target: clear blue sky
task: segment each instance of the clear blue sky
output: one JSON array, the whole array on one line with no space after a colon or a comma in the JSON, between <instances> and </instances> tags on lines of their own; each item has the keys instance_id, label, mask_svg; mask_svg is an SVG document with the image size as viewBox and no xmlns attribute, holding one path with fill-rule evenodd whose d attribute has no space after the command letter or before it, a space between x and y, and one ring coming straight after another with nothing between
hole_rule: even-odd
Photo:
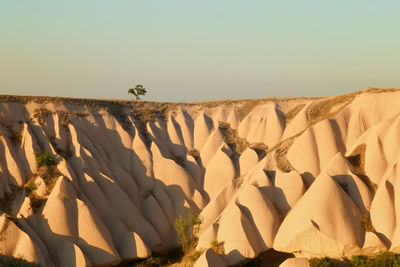
<instances>
[{"instance_id":1,"label":"clear blue sky","mask_svg":"<svg viewBox=\"0 0 400 267\"><path fill-rule=\"evenodd\" d=\"M368 87L400 87L400 1L396 0L338 0L334 1L308 0L251 1L225 0L204 1L176 0L163 1L103 0L56 1L52 0L0 0L0 94L17 94L130 99L127 90L137 84L142 84L149 90L144 100L179 101L277 96L294 96L337 95Z\"/></svg>"}]
</instances>

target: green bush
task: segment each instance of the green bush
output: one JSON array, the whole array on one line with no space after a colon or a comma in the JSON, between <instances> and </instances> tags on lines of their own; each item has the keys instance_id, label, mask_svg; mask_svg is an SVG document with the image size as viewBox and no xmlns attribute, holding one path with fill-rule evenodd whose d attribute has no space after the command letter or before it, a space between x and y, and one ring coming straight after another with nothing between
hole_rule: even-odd
<instances>
[{"instance_id":1,"label":"green bush","mask_svg":"<svg viewBox=\"0 0 400 267\"><path fill-rule=\"evenodd\" d=\"M38 267L39 265L35 263L31 263L26 261L26 260L15 258L8 256L0 255L0 266L4 266L21 267Z\"/></svg>"},{"instance_id":2,"label":"green bush","mask_svg":"<svg viewBox=\"0 0 400 267\"><path fill-rule=\"evenodd\" d=\"M350 260L349 261L352 266L363 266L361 265L366 264L366 259L362 256L352 256Z\"/></svg>"},{"instance_id":3,"label":"green bush","mask_svg":"<svg viewBox=\"0 0 400 267\"><path fill-rule=\"evenodd\" d=\"M387 266L400 267L400 255L389 252L386 252L379 255L378 255L374 258L366 265L365 266L377 267L380 266Z\"/></svg>"},{"instance_id":4,"label":"green bush","mask_svg":"<svg viewBox=\"0 0 400 267\"><path fill-rule=\"evenodd\" d=\"M175 220L174 225L175 229L180 240L181 241L182 249L184 253L187 251L192 247L193 247L197 240L196 234L198 233L201 222L201 221L198 214L193 213L189 213L188 219L185 218L182 214Z\"/></svg>"},{"instance_id":5,"label":"green bush","mask_svg":"<svg viewBox=\"0 0 400 267\"><path fill-rule=\"evenodd\" d=\"M194 263L195 263L202 254L200 251L196 251L191 255L189 257L190 261Z\"/></svg>"},{"instance_id":6,"label":"green bush","mask_svg":"<svg viewBox=\"0 0 400 267\"><path fill-rule=\"evenodd\" d=\"M347 266L370 267L379 267L383 266L388 267L400 267L400 254L396 254L389 252L385 252L374 257L358 256L353 256L349 259L345 259L340 261L331 259L327 257L323 258L313 258L309 260L310 266L313 267L324 267L337 266L335 265L342 266Z\"/></svg>"},{"instance_id":7,"label":"green bush","mask_svg":"<svg viewBox=\"0 0 400 267\"><path fill-rule=\"evenodd\" d=\"M36 160L39 166L47 166L52 165L54 164L54 160L52 154L46 151L41 153L36 156Z\"/></svg>"},{"instance_id":8,"label":"green bush","mask_svg":"<svg viewBox=\"0 0 400 267\"><path fill-rule=\"evenodd\" d=\"M136 263L132 266L141 267L156 267L161 266L162 262L162 260L158 257L150 257L142 261Z\"/></svg>"},{"instance_id":9,"label":"green bush","mask_svg":"<svg viewBox=\"0 0 400 267\"><path fill-rule=\"evenodd\" d=\"M211 249L216 253L219 254L224 254L224 251L223 242L219 242L216 240L214 240L210 242Z\"/></svg>"},{"instance_id":10,"label":"green bush","mask_svg":"<svg viewBox=\"0 0 400 267\"><path fill-rule=\"evenodd\" d=\"M331 267L336 266L335 261L332 259L328 257L323 257L325 258L313 258L309 261L310 265L310 267Z\"/></svg>"}]
</instances>

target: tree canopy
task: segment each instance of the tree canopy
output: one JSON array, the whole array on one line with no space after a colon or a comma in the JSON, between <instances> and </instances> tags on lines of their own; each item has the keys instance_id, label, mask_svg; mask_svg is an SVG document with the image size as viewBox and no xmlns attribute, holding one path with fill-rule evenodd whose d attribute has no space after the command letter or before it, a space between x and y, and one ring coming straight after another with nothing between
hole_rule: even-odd
<instances>
[{"instance_id":1,"label":"tree canopy","mask_svg":"<svg viewBox=\"0 0 400 267\"><path fill-rule=\"evenodd\" d=\"M134 87L136 88L130 88L128 91L129 94L133 94L136 98L136 100L140 100L140 96L144 96L147 92L145 88L143 87L144 86L139 84Z\"/></svg>"}]
</instances>

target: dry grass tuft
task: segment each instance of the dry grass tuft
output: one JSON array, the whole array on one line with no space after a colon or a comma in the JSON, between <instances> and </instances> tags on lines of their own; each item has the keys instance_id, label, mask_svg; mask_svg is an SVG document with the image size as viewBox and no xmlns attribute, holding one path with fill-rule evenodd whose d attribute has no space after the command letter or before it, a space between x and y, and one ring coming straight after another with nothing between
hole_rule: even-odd
<instances>
[{"instance_id":1,"label":"dry grass tuft","mask_svg":"<svg viewBox=\"0 0 400 267\"><path fill-rule=\"evenodd\" d=\"M363 215L361 222L361 226L364 230L365 231L374 232L372 233L377 233L374 227L373 226L369 215L365 215L364 217Z\"/></svg>"},{"instance_id":2,"label":"dry grass tuft","mask_svg":"<svg viewBox=\"0 0 400 267\"><path fill-rule=\"evenodd\" d=\"M255 100L253 101L246 101L237 109L237 113L238 115L239 121L241 121L257 106L263 102L260 100Z\"/></svg>"},{"instance_id":3,"label":"dry grass tuft","mask_svg":"<svg viewBox=\"0 0 400 267\"><path fill-rule=\"evenodd\" d=\"M46 198L44 197L40 197L37 195L36 195L35 191L37 188L34 182L37 177L37 175L31 175L31 176L25 184L24 187L26 194L26 196L30 199L32 210L34 213L38 212L38 211L42 205L46 200Z\"/></svg>"},{"instance_id":4,"label":"dry grass tuft","mask_svg":"<svg viewBox=\"0 0 400 267\"><path fill-rule=\"evenodd\" d=\"M74 111L72 114L73 119L74 118L85 117L89 115L88 113Z\"/></svg>"},{"instance_id":5,"label":"dry grass tuft","mask_svg":"<svg viewBox=\"0 0 400 267\"><path fill-rule=\"evenodd\" d=\"M65 127L69 127L68 126L70 122L69 115L67 112L63 111L57 111L57 114L60 120L61 125Z\"/></svg>"},{"instance_id":6,"label":"dry grass tuft","mask_svg":"<svg viewBox=\"0 0 400 267\"><path fill-rule=\"evenodd\" d=\"M132 125L129 119L127 111L125 108L121 103L117 102L112 102L104 108L108 112L119 122L123 129L127 130L125 131L130 131L132 126Z\"/></svg>"},{"instance_id":7,"label":"dry grass tuft","mask_svg":"<svg viewBox=\"0 0 400 267\"><path fill-rule=\"evenodd\" d=\"M48 165L50 166L41 166L38 170L36 174L36 177L39 176L43 179L46 185L47 189L47 193L49 194L54 186L56 181L59 176L62 176L62 173L58 170L57 166L53 165Z\"/></svg>"},{"instance_id":8,"label":"dry grass tuft","mask_svg":"<svg viewBox=\"0 0 400 267\"><path fill-rule=\"evenodd\" d=\"M188 151L188 155L190 155L194 157L194 158L199 157L200 157L200 153L197 149L193 149Z\"/></svg>"},{"instance_id":9,"label":"dry grass tuft","mask_svg":"<svg viewBox=\"0 0 400 267\"><path fill-rule=\"evenodd\" d=\"M223 134L225 143L232 149L232 151L236 152L239 154L243 153L243 151L249 147L249 144L246 139L242 138L239 137L236 129L231 128L229 123L220 121L218 126L222 133Z\"/></svg>"},{"instance_id":10,"label":"dry grass tuft","mask_svg":"<svg viewBox=\"0 0 400 267\"><path fill-rule=\"evenodd\" d=\"M300 104L290 110L285 114L285 122L286 124L294 118L295 118L298 113L304 108L306 104Z\"/></svg>"},{"instance_id":11,"label":"dry grass tuft","mask_svg":"<svg viewBox=\"0 0 400 267\"><path fill-rule=\"evenodd\" d=\"M345 95L327 99L328 100L323 100L313 105L308 112L309 119L311 123L312 124L313 124L323 119L326 119L334 116L335 115L346 106L354 99L354 95L349 94L351 95ZM338 110L332 111L332 108L339 105L342 105L340 109Z\"/></svg>"},{"instance_id":12,"label":"dry grass tuft","mask_svg":"<svg viewBox=\"0 0 400 267\"><path fill-rule=\"evenodd\" d=\"M224 255L225 253L223 245L224 245L224 241L220 242L216 241L218 240L214 240L210 242L211 249L217 254Z\"/></svg>"},{"instance_id":13,"label":"dry grass tuft","mask_svg":"<svg viewBox=\"0 0 400 267\"><path fill-rule=\"evenodd\" d=\"M27 181L24 186L25 191L28 198L30 199L33 212L36 213L42 206L53 189L58 177L62 175L61 173L55 165L48 165L46 166L41 166L36 173L30 175ZM44 181L46 186L46 195L42 197L35 194L36 186L34 182L37 177L41 177Z\"/></svg>"},{"instance_id":14,"label":"dry grass tuft","mask_svg":"<svg viewBox=\"0 0 400 267\"><path fill-rule=\"evenodd\" d=\"M275 154L275 158L277 165L277 166L282 172L286 172L287 173L293 170L294 169L293 167L287 158L287 153L289 149L293 143L295 139L296 138L289 138L291 139L284 140L276 149Z\"/></svg>"},{"instance_id":15,"label":"dry grass tuft","mask_svg":"<svg viewBox=\"0 0 400 267\"><path fill-rule=\"evenodd\" d=\"M45 123L46 118L52 114L53 113L49 110L44 108L38 108L34 110L34 114L33 117L41 124Z\"/></svg>"}]
</instances>

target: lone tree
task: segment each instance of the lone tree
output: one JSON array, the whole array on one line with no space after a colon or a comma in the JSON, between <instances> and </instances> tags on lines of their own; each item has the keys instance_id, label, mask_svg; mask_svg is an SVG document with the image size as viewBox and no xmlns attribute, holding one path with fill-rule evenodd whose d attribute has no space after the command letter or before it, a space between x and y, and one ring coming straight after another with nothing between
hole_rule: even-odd
<instances>
[{"instance_id":1,"label":"lone tree","mask_svg":"<svg viewBox=\"0 0 400 267\"><path fill-rule=\"evenodd\" d=\"M145 87L144 89L143 85L142 85L138 84L140 85L136 85L135 88L130 88L128 91L129 94L131 94L135 95L136 99L136 100L140 100L140 96L142 95L146 95L144 94L147 93Z\"/></svg>"}]
</instances>

